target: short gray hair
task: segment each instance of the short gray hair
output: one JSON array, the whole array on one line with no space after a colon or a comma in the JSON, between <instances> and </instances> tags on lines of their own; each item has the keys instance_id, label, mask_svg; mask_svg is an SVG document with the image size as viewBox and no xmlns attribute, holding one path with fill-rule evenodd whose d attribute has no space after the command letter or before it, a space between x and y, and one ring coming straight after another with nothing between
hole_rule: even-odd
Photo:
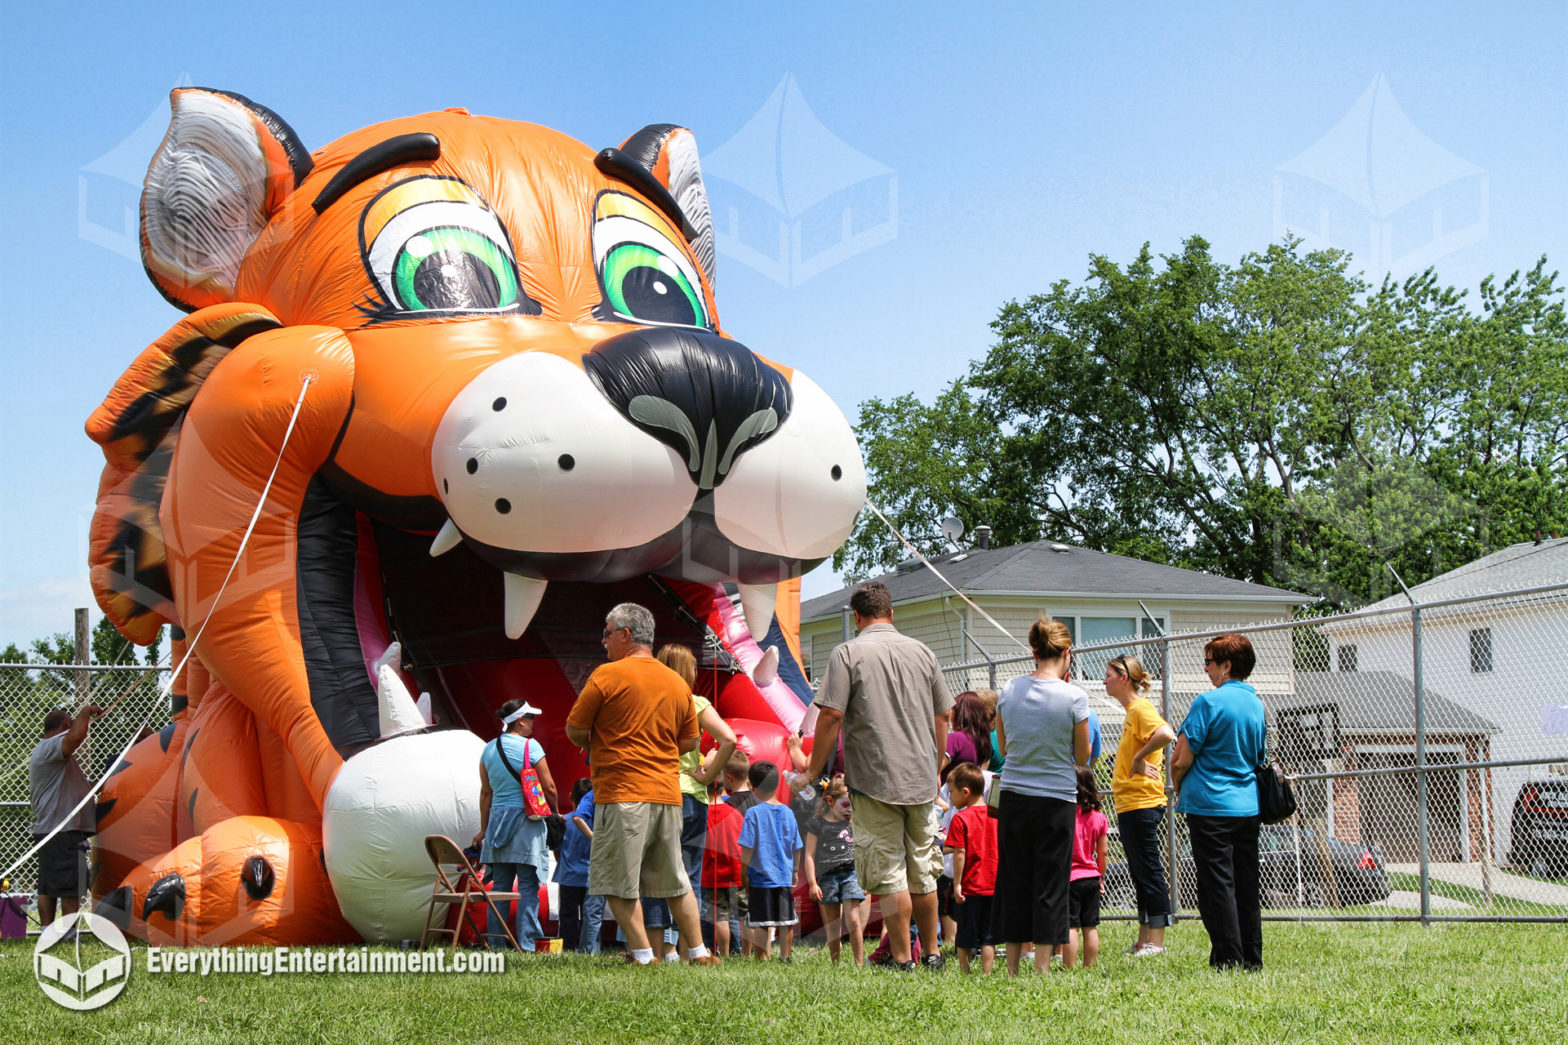
<instances>
[{"instance_id":1,"label":"short gray hair","mask_svg":"<svg viewBox=\"0 0 1568 1045\"><path fill-rule=\"evenodd\" d=\"M638 604L628 602L617 605L610 610L605 620L613 628L626 628L630 630L632 640L636 645L651 647L655 638L655 624L653 615L649 610Z\"/></svg>"}]
</instances>

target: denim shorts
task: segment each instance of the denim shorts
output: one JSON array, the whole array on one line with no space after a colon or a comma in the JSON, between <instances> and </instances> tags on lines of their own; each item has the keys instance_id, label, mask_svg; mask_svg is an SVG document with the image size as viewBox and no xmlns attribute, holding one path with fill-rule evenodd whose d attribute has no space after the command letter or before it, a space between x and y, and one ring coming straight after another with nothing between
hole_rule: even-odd
<instances>
[{"instance_id":1,"label":"denim shorts","mask_svg":"<svg viewBox=\"0 0 1568 1045\"><path fill-rule=\"evenodd\" d=\"M857 902L865 898L865 894L859 885L853 867L848 867L841 870L817 874L817 879L822 892L821 903L836 904L847 902Z\"/></svg>"}]
</instances>

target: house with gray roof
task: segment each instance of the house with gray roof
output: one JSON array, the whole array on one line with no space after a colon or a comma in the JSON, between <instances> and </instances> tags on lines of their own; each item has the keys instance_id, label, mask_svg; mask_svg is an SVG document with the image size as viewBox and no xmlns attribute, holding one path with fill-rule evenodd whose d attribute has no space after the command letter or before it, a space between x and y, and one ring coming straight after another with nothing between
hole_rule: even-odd
<instances>
[{"instance_id":1,"label":"house with gray roof","mask_svg":"<svg viewBox=\"0 0 1568 1045\"><path fill-rule=\"evenodd\" d=\"M1510 853L1511 810L1522 787L1532 780L1568 773L1568 689L1562 671L1568 640L1568 539L1556 538L1515 544L1412 587L1411 595L1421 606L1420 657L1429 731L1436 730L1434 693L1469 717L1491 724L1490 759L1535 764L1432 775L1439 787L1446 776L1480 808L1475 821L1490 827L1490 838L1463 838L1476 860L1485 852L1495 863L1506 863ZM1325 624L1320 631L1328 641L1330 675L1342 686L1368 685L1367 680L1395 678L1410 687L1417 653L1408 600L1402 593L1366 607L1367 615ZM1466 761L1472 747L1452 733L1427 738L1429 761ZM1400 692L1413 723L1414 689ZM1468 597L1487 594L1499 596L1478 601ZM1415 775L1400 775L1413 788Z\"/></svg>"},{"instance_id":2,"label":"house with gray roof","mask_svg":"<svg viewBox=\"0 0 1568 1045\"><path fill-rule=\"evenodd\" d=\"M1248 624L1288 620L1296 608L1315 601L1306 594L1096 551L1056 541L1040 541L1008 547L975 547L931 559L929 567L916 559L877 579L890 589L898 630L929 645L944 665L975 665L949 674L949 683L961 689L988 686L994 661L998 682L1032 670L1027 645L1029 627L1042 613L1066 622L1078 647L1096 647L1075 659L1075 679L1088 689L1106 728L1121 722L1121 709L1098 688L1106 659L1121 651L1145 654L1137 640L1165 632L1227 630ZM805 601L801 611L802 653L814 679L822 678L832 649L854 633L847 608L851 587ZM1288 633L1277 632L1262 640L1254 681L1262 691L1289 692L1292 663ZM1177 688L1192 688L1203 682L1200 654L1173 665L1172 678Z\"/></svg>"}]
</instances>

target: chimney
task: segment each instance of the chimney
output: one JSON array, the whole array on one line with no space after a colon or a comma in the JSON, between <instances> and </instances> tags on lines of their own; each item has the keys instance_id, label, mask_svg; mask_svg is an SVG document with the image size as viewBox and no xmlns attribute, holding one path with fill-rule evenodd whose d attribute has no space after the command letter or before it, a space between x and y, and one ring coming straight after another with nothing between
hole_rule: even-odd
<instances>
[{"instance_id":1,"label":"chimney","mask_svg":"<svg viewBox=\"0 0 1568 1045\"><path fill-rule=\"evenodd\" d=\"M993 529L989 526L984 524L975 526L975 531L976 547L980 550L988 550L990 547L990 540Z\"/></svg>"}]
</instances>

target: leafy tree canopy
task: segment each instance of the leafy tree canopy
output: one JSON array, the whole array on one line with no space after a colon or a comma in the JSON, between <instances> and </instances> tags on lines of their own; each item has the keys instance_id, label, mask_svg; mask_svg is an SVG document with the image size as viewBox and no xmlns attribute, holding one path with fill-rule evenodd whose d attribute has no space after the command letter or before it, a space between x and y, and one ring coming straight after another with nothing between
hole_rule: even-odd
<instances>
[{"instance_id":1,"label":"leafy tree canopy","mask_svg":"<svg viewBox=\"0 0 1568 1045\"><path fill-rule=\"evenodd\" d=\"M1045 292L1000 308L991 349L928 405L909 395L863 402L857 431L867 458L870 498L923 551L943 551L936 524L945 514L992 527L998 545L1054 537L1086 547L1306 591L1339 608L1384 596L1393 585L1385 561L1413 584L1538 531L1568 531L1568 338L1563 289L1543 258L1529 271L1483 281L1475 298L1442 284L1434 270L1371 287L1337 250L1307 251L1290 239L1225 266L1196 235L1175 254L1156 258L1147 245L1126 266L1095 254L1082 284L1058 281ZM853 577L887 570L904 554L879 520L867 512L833 564Z\"/></svg>"}]
</instances>

